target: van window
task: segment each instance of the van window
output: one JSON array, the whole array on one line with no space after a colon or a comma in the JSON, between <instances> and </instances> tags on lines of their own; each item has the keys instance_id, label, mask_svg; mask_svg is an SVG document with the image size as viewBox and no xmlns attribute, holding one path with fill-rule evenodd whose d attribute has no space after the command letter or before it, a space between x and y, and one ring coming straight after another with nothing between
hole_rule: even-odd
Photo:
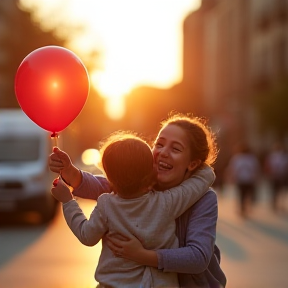
<instances>
[{"instance_id":1,"label":"van window","mask_svg":"<svg viewBox=\"0 0 288 288\"><path fill-rule=\"evenodd\" d=\"M0 162L20 162L35 161L39 158L40 138L31 136L27 137L22 137L16 136L18 137L10 137L0 138Z\"/></svg>"}]
</instances>

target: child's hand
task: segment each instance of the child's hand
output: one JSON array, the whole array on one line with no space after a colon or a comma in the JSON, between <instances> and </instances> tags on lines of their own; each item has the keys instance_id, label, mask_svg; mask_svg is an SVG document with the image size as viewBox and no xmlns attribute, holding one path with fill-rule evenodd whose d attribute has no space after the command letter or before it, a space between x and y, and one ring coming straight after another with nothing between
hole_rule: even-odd
<instances>
[{"instance_id":1,"label":"child's hand","mask_svg":"<svg viewBox=\"0 0 288 288\"><path fill-rule=\"evenodd\" d=\"M60 172L64 170L64 171L69 169L72 164L72 162L68 154L57 147L53 147L53 153L49 155L49 169L53 172L60 174Z\"/></svg>"},{"instance_id":2,"label":"child's hand","mask_svg":"<svg viewBox=\"0 0 288 288\"><path fill-rule=\"evenodd\" d=\"M60 202L65 203L73 199L72 193L71 193L69 188L67 186L62 180L61 178L56 178L53 182L53 186L51 189L51 194Z\"/></svg>"},{"instance_id":3,"label":"child's hand","mask_svg":"<svg viewBox=\"0 0 288 288\"><path fill-rule=\"evenodd\" d=\"M51 171L61 175L61 177L65 182L65 183L74 188L81 184L82 179L82 175L78 169L74 166L68 154L57 147L53 147L53 153L49 155L49 168Z\"/></svg>"}]
</instances>

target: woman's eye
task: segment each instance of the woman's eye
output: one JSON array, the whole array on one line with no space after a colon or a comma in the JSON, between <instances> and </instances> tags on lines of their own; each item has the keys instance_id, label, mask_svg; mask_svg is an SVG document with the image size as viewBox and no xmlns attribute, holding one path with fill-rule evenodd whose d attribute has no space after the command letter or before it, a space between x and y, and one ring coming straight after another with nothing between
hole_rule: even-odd
<instances>
[{"instance_id":1,"label":"woman's eye","mask_svg":"<svg viewBox=\"0 0 288 288\"><path fill-rule=\"evenodd\" d=\"M155 146L156 148L160 148L164 146L160 143L156 143Z\"/></svg>"}]
</instances>

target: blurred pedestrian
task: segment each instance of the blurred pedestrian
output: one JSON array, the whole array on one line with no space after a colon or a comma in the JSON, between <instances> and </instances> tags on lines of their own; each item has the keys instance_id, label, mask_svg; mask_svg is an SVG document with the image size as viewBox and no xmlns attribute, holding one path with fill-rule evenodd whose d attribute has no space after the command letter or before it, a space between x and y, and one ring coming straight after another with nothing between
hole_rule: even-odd
<instances>
[{"instance_id":1,"label":"blurred pedestrian","mask_svg":"<svg viewBox=\"0 0 288 288\"><path fill-rule=\"evenodd\" d=\"M280 212L284 210L285 200L284 195L288 183L287 179L288 173L288 154L284 147L283 143L277 141L272 147L265 160L264 167L264 171L267 176L271 186L272 196L271 204L272 208L275 212Z\"/></svg>"},{"instance_id":2,"label":"blurred pedestrian","mask_svg":"<svg viewBox=\"0 0 288 288\"><path fill-rule=\"evenodd\" d=\"M236 186L239 198L239 207L240 213L242 217L246 217L248 210L255 201L256 199L256 189L258 180L260 176L261 168L259 160L246 143L241 143L237 148L234 155L233 154L228 164L227 173L229 178Z\"/></svg>"}]
</instances>

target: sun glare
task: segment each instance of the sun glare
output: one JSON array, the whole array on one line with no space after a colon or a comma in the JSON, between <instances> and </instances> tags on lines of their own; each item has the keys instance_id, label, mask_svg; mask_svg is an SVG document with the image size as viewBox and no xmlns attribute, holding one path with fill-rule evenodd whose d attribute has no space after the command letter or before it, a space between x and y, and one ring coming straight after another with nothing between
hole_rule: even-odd
<instances>
[{"instance_id":1,"label":"sun glare","mask_svg":"<svg viewBox=\"0 0 288 288\"><path fill-rule=\"evenodd\" d=\"M45 29L61 27L61 23L74 25L79 24L84 25L85 31L81 34L69 35L69 49L74 50L83 60L93 49L99 52L100 57L91 73L91 83L101 96L107 98L106 105L106 112L113 119L121 118L125 114L124 97L134 88L141 85L155 86L161 88L167 88L180 81L182 76L182 27L184 18L200 5L200 0L107 0L103 1L97 0L21 0L21 5L27 9L33 11L34 17ZM59 34L64 32L59 30Z\"/></svg>"},{"instance_id":2,"label":"sun glare","mask_svg":"<svg viewBox=\"0 0 288 288\"><path fill-rule=\"evenodd\" d=\"M54 81L52 84L52 86L55 90L56 89L59 87L58 82Z\"/></svg>"}]
</instances>

